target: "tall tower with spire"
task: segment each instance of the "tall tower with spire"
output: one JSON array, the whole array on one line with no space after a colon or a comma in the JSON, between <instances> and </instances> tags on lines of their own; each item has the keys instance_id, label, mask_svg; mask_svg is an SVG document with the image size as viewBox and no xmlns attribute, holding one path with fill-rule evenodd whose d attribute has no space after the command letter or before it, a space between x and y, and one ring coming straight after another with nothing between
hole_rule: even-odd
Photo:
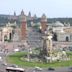
<instances>
[{"instance_id":1,"label":"tall tower with spire","mask_svg":"<svg viewBox=\"0 0 72 72\"><path fill-rule=\"evenodd\" d=\"M29 12L28 15L28 20L31 20L31 12Z\"/></svg>"},{"instance_id":2,"label":"tall tower with spire","mask_svg":"<svg viewBox=\"0 0 72 72\"><path fill-rule=\"evenodd\" d=\"M17 21L15 20L17 20L16 12L14 12L13 20Z\"/></svg>"},{"instance_id":3,"label":"tall tower with spire","mask_svg":"<svg viewBox=\"0 0 72 72\"><path fill-rule=\"evenodd\" d=\"M35 19L37 19L37 15L35 13L33 17Z\"/></svg>"},{"instance_id":4,"label":"tall tower with spire","mask_svg":"<svg viewBox=\"0 0 72 72\"><path fill-rule=\"evenodd\" d=\"M31 12L29 12L28 16L31 17Z\"/></svg>"},{"instance_id":5,"label":"tall tower with spire","mask_svg":"<svg viewBox=\"0 0 72 72\"><path fill-rule=\"evenodd\" d=\"M14 12L14 16L16 16L16 12Z\"/></svg>"},{"instance_id":6,"label":"tall tower with spire","mask_svg":"<svg viewBox=\"0 0 72 72\"><path fill-rule=\"evenodd\" d=\"M44 13L41 18L41 31L44 33L46 31L47 25L47 19Z\"/></svg>"},{"instance_id":7,"label":"tall tower with spire","mask_svg":"<svg viewBox=\"0 0 72 72\"><path fill-rule=\"evenodd\" d=\"M22 9L21 14L19 17L21 25L21 40L26 40L27 32L27 26L26 15L25 15L23 10Z\"/></svg>"}]
</instances>

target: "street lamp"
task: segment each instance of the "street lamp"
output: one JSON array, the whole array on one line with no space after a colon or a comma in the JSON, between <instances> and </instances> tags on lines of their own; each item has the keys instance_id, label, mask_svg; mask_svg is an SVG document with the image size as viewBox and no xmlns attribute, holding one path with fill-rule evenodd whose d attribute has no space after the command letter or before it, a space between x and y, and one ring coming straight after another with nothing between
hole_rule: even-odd
<instances>
[{"instance_id":1,"label":"street lamp","mask_svg":"<svg viewBox=\"0 0 72 72\"><path fill-rule=\"evenodd\" d=\"M27 61L30 61L30 54L32 54L32 50L27 42L26 41L25 45L27 48L27 53L28 51L27 57Z\"/></svg>"}]
</instances>

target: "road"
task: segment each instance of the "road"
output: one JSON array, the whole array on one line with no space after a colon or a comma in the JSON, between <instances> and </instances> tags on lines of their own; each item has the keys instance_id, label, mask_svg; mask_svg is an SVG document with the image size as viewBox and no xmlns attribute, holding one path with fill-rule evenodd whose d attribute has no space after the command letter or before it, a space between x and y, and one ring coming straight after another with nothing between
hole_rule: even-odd
<instances>
[{"instance_id":1,"label":"road","mask_svg":"<svg viewBox=\"0 0 72 72\"><path fill-rule=\"evenodd\" d=\"M43 68L42 71L34 70L34 68L25 68L26 72L72 72L72 69L68 68L70 67L61 67L59 68L53 68L56 70L48 70L47 68Z\"/></svg>"},{"instance_id":2,"label":"road","mask_svg":"<svg viewBox=\"0 0 72 72\"><path fill-rule=\"evenodd\" d=\"M72 68L71 70L69 67L63 67L59 68L53 68L56 70L49 70L46 68L42 68L42 70L41 71L37 70L36 70L33 68L24 68L25 70L25 72L72 72ZM0 72L7 72L5 71L6 67L7 66L4 66L0 65Z\"/></svg>"}]
</instances>

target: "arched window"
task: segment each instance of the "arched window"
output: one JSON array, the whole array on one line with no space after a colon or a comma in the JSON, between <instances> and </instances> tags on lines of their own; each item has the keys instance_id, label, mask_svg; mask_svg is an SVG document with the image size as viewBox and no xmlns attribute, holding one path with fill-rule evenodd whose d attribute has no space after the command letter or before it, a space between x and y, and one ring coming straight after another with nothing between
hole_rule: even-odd
<instances>
[{"instance_id":1,"label":"arched window","mask_svg":"<svg viewBox=\"0 0 72 72\"><path fill-rule=\"evenodd\" d=\"M67 35L66 40L67 41L69 41L69 37Z\"/></svg>"},{"instance_id":2,"label":"arched window","mask_svg":"<svg viewBox=\"0 0 72 72\"><path fill-rule=\"evenodd\" d=\"M58 34L54 33L53 38L54 41L57 41L57 35Z\"/></svg>"},{"instance_id":3,"label":"arched window","mask_svg":"<svg viewBox=\"0 0 72 72\"><path fill-rule=\"evenodd\" d=\"M4 41L7 41L7 35L4 36Z\"/></svg>"},{"instance_id":4,"label":"arched window","mask_svg":"<svg viewBox=\"0 0 72 72\"><path fill-rule=\"evenodd\" d=\"M10 35L9 34L10 37L10 41L11 39L11 32Z\"/></svg>"}]
</instances>

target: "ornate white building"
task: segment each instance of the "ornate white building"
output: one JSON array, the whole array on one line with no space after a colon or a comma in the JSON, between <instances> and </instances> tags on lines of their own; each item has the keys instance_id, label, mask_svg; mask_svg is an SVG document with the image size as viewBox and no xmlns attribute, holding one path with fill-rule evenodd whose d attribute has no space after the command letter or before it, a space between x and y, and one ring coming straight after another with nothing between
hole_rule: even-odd
<instances>
[{"instance_id":1,"label":"ornate white building","mask_svg":"<svg viewBox=\"0 0 72 72\"><path fill-rule=\"evenodd\" d=\"M52 29L52 31L56 34L57 38L57 41L72 41L72 28L69 23L67 24L64 23L64 24L58 21L57 21L54 23L48 24L48 29L46 30Z\"/></svg>"},{"instance_id":2,"label":"ornate white building","mask_svg":"<svg viewBox=\"0 0 72 72\"><path fill-rule=\"evenodd\" d=\"M69 25L60 23L58 20L55 24L54 22L54 26L51 28L53 28L53 32L55 32L57 36L57 41L72 41L72 27ZM66 26L65 27L65 25L66 25Z\"/></svg>"},{"instance_id":3,"label":"ornate white building","mask_svg":"<svg viewBox=\"0 0 72 72\"><path fill-rule=\"evenodd\" d=\"M9 23L9 22L5 25L7 26L1 27L0 28L0 41L4 42L7 41L11 41L13 37L14 32L14 28L12 27L16 26L16 22L14 23Z\"/></svg>"}]
</instances>

